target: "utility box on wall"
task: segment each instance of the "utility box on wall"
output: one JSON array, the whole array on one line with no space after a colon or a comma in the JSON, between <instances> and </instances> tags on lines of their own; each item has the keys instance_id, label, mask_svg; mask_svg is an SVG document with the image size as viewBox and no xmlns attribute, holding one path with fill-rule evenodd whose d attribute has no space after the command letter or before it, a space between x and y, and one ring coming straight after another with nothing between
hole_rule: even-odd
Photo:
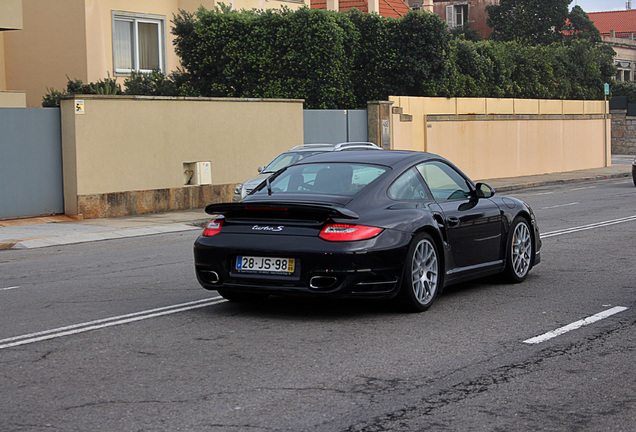
<instances>
[{"instance_id":1,"label":"utility box on wall","mask_svg":"<svg viewBox=\"0 0 636 432\"><path fill-rule=\"evenodd\" d=\"M211 161L203 161L201 162L187 162L183 164L184 168L184 185L208 185L212 184L211 171Z\"/></svg>"}]
</instances>

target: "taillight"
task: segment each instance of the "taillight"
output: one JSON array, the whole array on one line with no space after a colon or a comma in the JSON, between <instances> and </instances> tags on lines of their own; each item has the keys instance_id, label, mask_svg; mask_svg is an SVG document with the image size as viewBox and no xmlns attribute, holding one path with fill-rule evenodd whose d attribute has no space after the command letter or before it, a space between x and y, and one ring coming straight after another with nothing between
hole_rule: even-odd
<instances>
[{"instance_id":1,"label":"taillight","mask_svg":"<svg viewBox=\"0 0 636 432\"><path fill-rule=\"evenodd\" d=\"M205 228L202 235L205 236L212 236L217 234L220 233L223 223L224 219L213 219L208 222L208 223Z\"/></svg>"},{"instance_id":2,"label":"taillight","mask_svg":"<svg viewBox=\"0 0 636 432\"><path fill-rule=\"evenodd\" d=\"M376 236L384 230L381 228L358 225L342 224L327 224L322 230L318 237L328 241L352 241L369 239Z\"/></svg>"}]
</instances>

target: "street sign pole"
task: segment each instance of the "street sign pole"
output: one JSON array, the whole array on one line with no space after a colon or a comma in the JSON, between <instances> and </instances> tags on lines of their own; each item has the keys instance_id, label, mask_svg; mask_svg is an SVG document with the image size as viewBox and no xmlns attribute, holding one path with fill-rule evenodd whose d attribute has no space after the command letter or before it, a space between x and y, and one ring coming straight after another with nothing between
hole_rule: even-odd
<instances>
[{"instance_id":1,"label":"street sign pole","mask_svg":"<svg viewBox=\"0 0 636 432\"><path fill-rule=\"evenodd\" d=\"M604 83L604 112L603 121L604 129L603 127L604 135L603 133L604 147L604 166L608 167L610 163L608 160L608 151L607 128L607 96L609 95L610 89L609 83Z\"/></svg>"}]
</instances>

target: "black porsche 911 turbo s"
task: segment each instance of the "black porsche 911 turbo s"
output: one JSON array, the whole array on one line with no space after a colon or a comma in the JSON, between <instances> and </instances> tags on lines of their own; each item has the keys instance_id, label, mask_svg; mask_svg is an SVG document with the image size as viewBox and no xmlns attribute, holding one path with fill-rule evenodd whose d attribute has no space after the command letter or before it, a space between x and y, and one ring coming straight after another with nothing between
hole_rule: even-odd
<instances>
[{"instance_id":1,"label":"black porsche 911 turbo s","mask_svg":"<svg viewBox=\"0 0 636 432\"><path fill-rule=\"evenodd\" d=\"M194 245L196 275L201 285L232 301L254 300L273 294L302 294L320 296L395 298L409 311L423 311L429 308L444 286L501 272L511 282L523 282L532 267L540 262L541 241L534 214L527 204L515 198L494 196L494 189L483 183L474 183L448 160L429 153L387 150L375 152L332 152L314 156L280 170L260 185L241 202L212 204L206 207L206 212L214 216Z\"/></svg>"}]
</instances>

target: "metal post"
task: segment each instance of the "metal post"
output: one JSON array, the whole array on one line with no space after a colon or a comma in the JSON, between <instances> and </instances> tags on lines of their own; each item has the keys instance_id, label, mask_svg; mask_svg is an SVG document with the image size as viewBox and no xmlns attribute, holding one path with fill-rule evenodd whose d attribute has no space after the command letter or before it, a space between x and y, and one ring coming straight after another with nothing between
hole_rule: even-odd
<instances>
[{"instance_id":1,"label":"metal post","mask_svg":"<svg viewBox=\"0 0 636 432\"><path fill-rule=\"evenodd\" d=\"M604 129L604 166L606 167L608 166L607 149L608 151L607 144L607 94L604 94L604 123L603 121L604 126L603 131Z\"/></svg>"}]
</instances>

